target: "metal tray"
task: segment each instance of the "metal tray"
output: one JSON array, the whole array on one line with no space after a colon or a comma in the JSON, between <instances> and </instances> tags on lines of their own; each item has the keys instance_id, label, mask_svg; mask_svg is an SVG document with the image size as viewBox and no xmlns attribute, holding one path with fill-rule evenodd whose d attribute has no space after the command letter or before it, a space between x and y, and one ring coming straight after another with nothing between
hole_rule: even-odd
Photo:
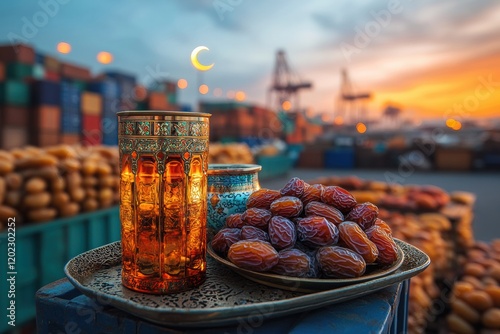
<instances>
[{"instance_id":1,"label":"metal tray","mask_svg":"<svg viewBox=\"0 0 500 334\"><path fill-rule=\"evenodd\" d=\"M167 295L152 295L135 292L121 286L121 246L119 241L89 251L75 257L66 264L65 273L72 284L84 294L95 299L100 303L110 305L136 316L160 324L175 327L210 327L237 324L241 317L257 314L267 318L289 315L314 309L363 296L413 277L430 265L430 258L418 249L404 242L396 240L404 254L404 261L400 268L391 274L364 282L309 294L269 287L243 278L227 267L208 257L207 272L207 280L198 288L182 293Z\"/></svg>"},{"instance_id":2,"label":"metal tray","mask_svg":"<svg viewBox=\"0 0 500 334\"><path fill-rule=\"evenodd\" d=\"M369 264L364 275L354 278L301 278L281 275L265 272L258 272L245 269L237 266L228 260L222 257L214 251L209 242L207 249L208 252L215 260L231 269L241 275L253 281L272 287L293 291L306 292L308 293L327 290L340 287L364 282L385 276L397 270L404 263L404 253L398 245L398 258L392 265L384 266L373 264Z\"/></svg>"}]
</instances>

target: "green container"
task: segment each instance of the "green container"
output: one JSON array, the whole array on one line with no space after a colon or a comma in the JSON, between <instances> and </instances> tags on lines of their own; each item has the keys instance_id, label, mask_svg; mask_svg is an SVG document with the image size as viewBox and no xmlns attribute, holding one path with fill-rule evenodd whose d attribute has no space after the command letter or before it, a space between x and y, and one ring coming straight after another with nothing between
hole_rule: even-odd
<instances>
[{"instance_id":1,"label":"green container","mask_svg":"<svg viewBox=\"0 0 500 334\"><path fill-rule=\"evenodd\" d=\"M169 104L177 104L177 95L174 91L173 93L168 93L167 95L167 99Z\"/></svg>"},{"instance_id":2,"label":"green container","mask_svg":"<svg viewBox=\"0 0 500 334\"><path fill-rule=\"evenodd\" d=\"M7 66L6 70L7 78L10 79L18 80L22 80L33 77L33 65L29 64L17 63L9 63Z\"/></svg>"},{"instance_id":3,"label":"green container","mask_svg":"<svg viewBox=\"0 0 500 334\"><path fill-rule=\"evenodd\" d=\"M80 91L84 91L86 90L86 86L87 86L86 82L81 80L72 80L72 82Z\"/></svg>"},{"instance_id":4,"label":"green container","mask_svg":"<svg viewBox=\"0 0 500 334\"><path fill-rule=\"evenodd\" d=\"M17 106L28 106L30 99L30 94L29 85L21 81L13 80L8 80L0 84L0 104L3 104Z\"/></svg>"},{"instance_id":5,"label":"green container","mask_svg":"<svg viewBox=\"0 0 500 334\"><path fill-rule=\"evenodd\" d=\"M15 227L15 269L8 271L9 242L13 240L10 231L3 231L0 235L0 261L5 267L0 273L2 287L10 276L9 271L17 272L15 279L16 327L34 319L36 314L35 305L35 294L38 289L47 284L64 277L64 266L70 259L83 252L121 239L120 230L119 210L117 206L108 209L79 215L72 217L46 222L24 227ZM2 293L6 292L0 299L0 309L6 310L10 302L6 291L2 289ZM0 332L2 333L13 328L5 321L0 321Z\"/></svg>"}]
</instances>

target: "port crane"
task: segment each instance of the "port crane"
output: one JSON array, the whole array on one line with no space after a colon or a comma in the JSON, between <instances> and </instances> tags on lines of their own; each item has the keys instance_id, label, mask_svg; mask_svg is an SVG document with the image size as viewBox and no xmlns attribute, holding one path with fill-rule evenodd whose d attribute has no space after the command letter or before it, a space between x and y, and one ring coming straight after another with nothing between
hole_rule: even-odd
<instances>
[{"instance_id":1,"label":"port crane","mask_svg":"<svg viewBox=\"0 0 500 334\"><path fill-rule=\"evenodd\" d=\"M344 67L341 71L341 86L340 93L338 97L338 105L337 116L340 116L345 122L349 118L350 121L358 122L358 121L366 119L366 101L370 99L373 95L369 92L355 92L347 70Z\"/></svg>"},{"instance_id":2,"label":"port crane","mask_svg":"<svg viewBox=\"0 0 500 334\"><path fill-rule=\"evenodd\" d=\"M273 76L271 87L269 88L268 95L268 105L277 109L282 109L283 103L286 101L290 101L292 110L299 110L299 98L298 93L300 90L312 88L312 82L302 81L298 75L291 69L286 59L285 52L279 49L276 55L276 59Z\"/></svg>"}]
</instances>

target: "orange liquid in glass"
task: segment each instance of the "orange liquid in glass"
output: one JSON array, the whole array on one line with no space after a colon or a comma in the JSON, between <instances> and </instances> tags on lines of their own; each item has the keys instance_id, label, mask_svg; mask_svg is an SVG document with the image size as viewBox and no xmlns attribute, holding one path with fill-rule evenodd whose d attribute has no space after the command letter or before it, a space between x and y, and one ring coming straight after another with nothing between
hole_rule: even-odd
<instances>
[{"instance_id":1,"label":"orange liquid in glass","mask_svg":"<svg viewBox=\"0 0 500 334\"><path fill-rule=\"evenodd\" d=\"M124 155L122 160L120 208L122 229L122 283L133 290L150 293L172 293L186 290L200 285L206 277L206 179L203 174L201 156L196 156L191 159L190 172L186 174L183 160L179 157L169 157L165 163L165 170L162 176L158 172L158 165L153 156L142 155L137 162L137 176L132 173L130 156Z\"/></svg>"}]
</instances>

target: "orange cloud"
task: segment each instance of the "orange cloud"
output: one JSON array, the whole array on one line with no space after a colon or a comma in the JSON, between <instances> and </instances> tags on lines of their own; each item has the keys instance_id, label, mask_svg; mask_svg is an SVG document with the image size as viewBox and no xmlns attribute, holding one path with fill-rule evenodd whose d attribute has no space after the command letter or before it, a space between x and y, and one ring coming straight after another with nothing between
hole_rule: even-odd
<instances>
[{"instance_id":1,"label":"orange cloud","mask_svg":"<svg viewBox=\"0 0 500 334\"><path fill-rule=\"evenodd\" d=\"M418 73L392 81L375 90L375 95L372 102L375 108L380 109L388 101L393 101L402 105L404 109L411 110L423 118L444 118L448 116L464 119L491 117L500 117L500 53L482 56L455 63L450 62L430 69L424 72Z\"/></svg>"}]
</instances>

